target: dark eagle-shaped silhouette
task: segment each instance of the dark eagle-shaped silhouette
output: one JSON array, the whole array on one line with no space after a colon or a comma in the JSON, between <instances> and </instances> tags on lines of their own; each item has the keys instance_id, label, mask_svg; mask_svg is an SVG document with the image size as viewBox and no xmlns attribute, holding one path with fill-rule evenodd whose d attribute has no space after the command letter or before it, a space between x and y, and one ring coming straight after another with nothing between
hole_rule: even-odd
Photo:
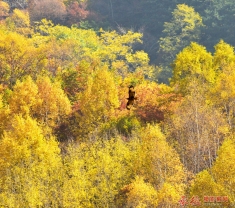
<instances>
[{"instance_id":1,"label":"dark eagle-shaped silhouette","mask_svg":"<svg viewBox=\"0 0 235 208\"><path fill-rule=\"evenodd\" d=\"M129 111L131 107L132 105L133 107L134 101L134 100L138 99L135 97L135 93L134 86L130 85L132 86L129 86L129 98L127 98L128 101L126 107Z\"/></svg>"}]
</instances>

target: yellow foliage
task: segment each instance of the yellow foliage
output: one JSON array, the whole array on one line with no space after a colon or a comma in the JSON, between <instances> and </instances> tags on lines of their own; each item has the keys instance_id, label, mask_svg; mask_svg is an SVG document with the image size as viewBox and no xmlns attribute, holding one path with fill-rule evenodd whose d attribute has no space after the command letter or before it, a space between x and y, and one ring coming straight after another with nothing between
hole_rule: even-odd
<instances>
[{"instance_id":1,"label":"yellow foliage","mask_svg":"<svg viewBox=\"0 0 235 208\"><path fill-rule=\"evenodd\" d=\"M0 1L0 17L4 16L8 16L9 10L10 10L10 6L5 2L4 1Z\"/></svg>"},{"instance_id":2,"label":"yellow foliage","mask_svg":"<svg viewBox=\"0 0 235 208\"><path fill-rule=\"evenodd\" d=\"M183 49L183 51L178 54L174 62L174 66L173 77L170 83L179 87L180 92L184 92L190 89L188 89L188 85L192 80L193 79L197 79L201 81L199 82L206 83L214 83L216 74L212 64L213 57L210 53L206 51L205 47L201 46L196 43L193 42L187 47Z\"/></svg>"},{"instance_id":3,"label":"yellow foliage","mask_svg":"<svg viewBox=\"0 0 235 208\"><path fill-rule=\"evenodd\" d=\"M18 9L14 9L13 13L11 17L14 22L16 27L23 28L28 27L30 26L30 22L29 15L27 12L24 12Z\"/></svg>"},{"instance_id":4,"label":"yellow foliage","mask_svg":"<svg viewBox=\"0 0 235 208\"><path fill-rule=\"evenodd\" d=\"M190 188L190 195L193 196L199 196L202 200L204 196L222 196L225 194L223 190L223 187L216 183L215 179L213 177L208 171L209 170L203 170L197 174Z\"/></svg>"},{"instance_id":5,"label":"yellow foliage","mask_svg":"<svg viewBox=\"0 0 235 208\"><path fill-rule=\"evenodd\" d=\"M149 58L147 54L143 51L139 51L133 52L132 47L133 43L141 42L142 34L138 33L134 33L130 31L125 34L121 35L116 32L117 31L107 32L100 29L100 37L95 32L91 30L87 30L79 29L74 27L70 28L63 26L55 26L46 20L42 20L41 24L37 28L40 33L50 35L48 38L42 37L38 34L34 34L34 39L41 42L42 45L44 40L48 45L48 51L51 56L57 58L57 63L61 61L61 56L66 57L65 62L68 56L69 58L70 64L76 65L78 61L86 61L89 63L95 62L102 68L104 64L115 70L117 70L117 74L124 75L126 76L126 71L128 68L128 72L133 72L137 67L142 68L148 67ZM63 69L67 63L61 66ZM53 48L51 40L54 44ZM56 48L54 51L54 46ZM56 40L56 43L53 42Z\"/></svg>"},{"instance_id":6,"label":"yellow foliage","mask_svg":"<svg viewBox=\"0 0 235 208\"><path fill-rule=\"evenodd\" d=\"M155 187L159 194L161 193L162 197L159 200L159 204L163 204L166 206L170 204L176 204L180 196L184 194L185 184L185 175L184 168L180 160L178 155L174 149L167 144L165 137L161 132L159 126L155 125L147 125L147 127L142 129L140 133L141 144L139 146L137 159L135 165L137 175L142 175ZM168 197L167 199L162 198L164 195ZM166 187L171 187L166 191Z\"/></svg>"},{"instance_id":7,"label":"yellow foliage","mask_svg":"<svg viewBox=\"0 0 235 208\"><path fill-rule=\"evenodd\" d=\"M0 196L1 206L12 207L34 207L49 204L53 204L54 199L52 198L56 197L55 191L56 185L57 187L56 181L59 176L59 172L61 163L59 154L60 152L58 145L54 138L45 139L40 128L35 120L29 117L24 118L21 116L14 116L11 121L11 128L4 132L3 138L0 142L0 176L2 180L0 182Z\"/></svg>"},{"instance_id":8,"label":"yellow foliage","mask_svg":"<svg viewBox=\"0 0 235 208\"><path fill-rule=\"evenodd\" d=\"M215 68L218 69L222 70L226 70L226 68L225 67L230 65L230 64L234 65L235 57L234 52L234 48L228 44L226 43L222 40L220 40L220 42L216 45L215 46L215 52L213 58L214 56L213 63Z\"/></svg>"},{"instance_id":9,"label":"yellow foliage","mask_svg":"<svg viewBox=\"0 0 235 208\"><path fill-rule=\"evenodd\" d=\"M102 125L109 121L109 120L113 115L114 111L119 105L118 94L114 79L111 72L109 72L107 68L98 69L88 78L87 89L81 94L78 105L79 105L80 115L78 115L79 120L78 123L80 127L79 131L82 131L88 133L88 132L92 133L95 129L99 129Z\"/></svg>"},{"instance_id":10,"label":"yellow foliage","mask_svg":"<svg viewBox=\"0 0 235 208\"><path fill-rule=\"evenodd\" d=\"M28 76L22 82L18 81L13 88L13 90L8 99L9 108L10 112L10 115L14 116L16 114L22 114L24 117L29 115L45 126L50 127L54 127L59 124L61 120L71 112L71 105L67 97L64 92L61 88L59 82L52 83L48 77L39 77L36 83L32 80L32 78ZM9 117L7 120L9 121Z\"/></svg>"},{"instance_id":11,"label":"yellow foliage","mask_svg":"<svg viewBox=\"0 0 235 208\"><path fill-rule=\"evenodd\" d=\"M15 83L17 79L21 79L24 76L29 75L33 77L40 73L45 65L44 61L46 57L43 55L40 47L36 48L30 40L14 32L1 31L0 42L0 49L2 52L0 55L0 71L1 76L0 81L11 88Z\"/></svg>"},{"instance_id":12,"label":"yellow foliage","mask_svg":"<svg viewBox=\"0 0 235 208\"><path fill-rule=\"evenodd\" d=\"M50 77L39 77L36 82L38 89L38 96L41 101L37 106L34 112L38 121L43 123L51 127L53 127L60 122L60 120L71 112L71 105L69 100L62 89L60 83L56 81L55 82L51 82L49 78Z\"/></svg>"},{"instance_id":13,"label":"yellow foliage","mask_svg":"<svg viewBox=\"0 0 235 208\"><path fill-rule=\"evenodd\" d=\"M235 111L234 107L235 93L235 74L234 70L235 64L235 59L234 48L228 44L223 41L221 41L215 46L214 63L214 68L218 71L217 74L216 82L213 88L210 88L209 98L217 107L217 108L221 109L223 114L227 120L227 121L229 125L230 129L234 128L235 123L234 116L233 116Z\"/></svg>"},{"instance_id":14,"label":"yellow foliage","mask_svg":"<svg viewBox=\"0 0 235 208\"><path fill-rule=\"evenodd\" d=\"M235 154L235 145L234 138L227 138L223 143L218 152L218 156L212 168L212 174L214 177L216 181L223 189L225 194L230 197L229 198L230 202L235 202L235 193L234 189L235 183L235 160L234 162Z\"/></svg>"},{"instance_id":15,"label":"yellow foliage","mask_svg":"<svg viewBox=\"0 0 235 208\"><path fill-rule=\"evenodd\" d=\"M180 195L176 187L173 185L167 182L164 182L164 183L160 190L158 191L159 205L165 206L168 205L176 204L176 203L182 195Z\"/></svg>"},{"instance_id":16,"label":"yellow foliage","mask_svg":"<svg viewBox=\"0 0 235 208\"><path fill-rule=\"evenodd\" d=\"M12 31L16 31L18 33L23 35L27 37L28 36L32 34L32 32L30 26L30 20L29 15L27 11L20 10L18 9L14 9L10 16L5 20L5 25L7 26L8 30Z\"/></svg>"},{"instance_id":17,"label":"yellow foliage","mask_svg":"<svg viewBox=\"0 0 235 208\"><path fill-rule=\"evenodd\" d=\"M17 81L13 88L13 91L8 101L11 112L13 114L32 115L35 110L36 106L40 104L42 102L38 94L38 88L34 81L33 81L31 77L26 77L24 81L23 82Z\"/></svg>"},{"instance_id":18,"label":"yellow foliage","mask_svg":"<svg viewBox=\"0 0 235 208\"><path fill-rule=\"evenodd\" d=\"M64 161L66 172L68 173L64 187L63 194L63 205L70 207L109 207L114 205L114 199L121 200L117 198L120 190L124 185L130 183L132 164L131 164L134 152L134 144L129 145L125 143L119 138L114 138L116 139L104 140L100 139L93 143L82 143L77 147L73 145L68 148L68 153Z\"/></svg>"},{"instance_id":19,"label":"yellow foliage","mask_svg":"<svg viewBox=\"0 0 235 208\"><path fill-rule=\"evenodd\" d=\"M198 25L202 26L202 17L200 17L199 13L195 12L194 8L189 6L185 4L179 4L178 3L177 8L173 13L175 17L177 17L181 18L180 20L185 24L185 28L184 26L183 31L193 31Z\"/></svg>"},{"instance_id":20,"label":"yellow foliage","mask_svg":"<svg viewBox=\"0 0 235 208\"><path fill-rule=\"evenodd\" d=\"M152 208L157 207L158 203L158 193L150 183L146 183L142 177L136 176L135 180L130 184L128 185L127 190L128 188L127 201L127 207L144 208L150 207Z\"/></svg>"}]
</instances>

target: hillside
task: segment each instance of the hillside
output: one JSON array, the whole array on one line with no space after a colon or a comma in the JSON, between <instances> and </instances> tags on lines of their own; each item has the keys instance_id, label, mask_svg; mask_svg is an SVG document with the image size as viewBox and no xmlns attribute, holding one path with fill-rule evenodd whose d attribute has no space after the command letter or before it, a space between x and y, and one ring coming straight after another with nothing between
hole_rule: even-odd
<instances>
[{"instance_id":1,"label":"hillside","mask_svg":"<svg viewBox=\"0 0 235 208\"><path fill-rule=\"evenodd\" d=\"M191 1L191 6L177 1L167 1L141 0L120 2L112 0L108 4L102 1L49 1L35 1L16 0L0 2L0 206L5 207L151 207L175 207L186 204L204 207L208 205L233 206L235 202L235 141L234 137L235 121L235 71L235 54L231 37L227 35L225 16L232 14L233 6L229 1L222 5L220 1L205 1L201 4L197 1ZM134 87L136 99L130 110L126 109L129 85ZM219 21L223 21L223 34L212 32L212 28L222 28L213 20L220 15ZM167 81L170 75L170 80L166 85L160 81Z\"/></svg>"}]
</instances>

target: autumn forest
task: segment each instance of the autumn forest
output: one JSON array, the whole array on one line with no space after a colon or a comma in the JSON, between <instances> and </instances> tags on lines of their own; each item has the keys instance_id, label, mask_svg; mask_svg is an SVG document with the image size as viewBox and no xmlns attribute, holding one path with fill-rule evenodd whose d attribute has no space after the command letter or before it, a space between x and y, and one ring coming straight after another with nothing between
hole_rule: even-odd
<instances>
[{"instance_id":1,"label":"autumn forest","mask_svg":"<svg viewBox=\"0 0 235 208\"><path fill-rule=\"evenodd\" d=\"M232 0L207 0L203 1L193 0L189 3L181 0L50 0L0 0L0 207L18 208L29 207L108 208L166 208L217 205L221 207L233 207L235 203L235 38L234 16L235 6ZM128 95L128 88L134 86L136 98L129 111L126 107ZM221 197L208 205L205 196Z\"/></svg>"}]
</instances>

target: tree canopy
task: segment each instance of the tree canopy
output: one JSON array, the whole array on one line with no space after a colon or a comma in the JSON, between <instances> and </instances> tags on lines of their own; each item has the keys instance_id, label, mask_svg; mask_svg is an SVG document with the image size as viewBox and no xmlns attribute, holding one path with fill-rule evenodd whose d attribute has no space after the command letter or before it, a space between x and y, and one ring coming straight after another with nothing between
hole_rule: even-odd
<instances>
[{"instance_id":1,"label":"tree canopy","mask_svg":"<svg viewBox=\"0 0 235 208\"><path fill-rule=\"evenodd\" d=\"M234 5L232 1L202 1L195 0L188 2L180 0L169 1L149 0L108 1L98 0L68 0L38 1L26 0L0 1L0 207L152 207L178 207L182 201L191 205L196 202L204 207L211 205L208 196L217 205L225 207L233 206L235 202L235 171L234 167L235 147L234 131L235 127L235 76L234 69L235 57L231 22L234 17ZM135 101L128 111L126 106L131 97ZM129 89L135 89L134 96L129 93Z\"/></svg>"}]
</instances>

